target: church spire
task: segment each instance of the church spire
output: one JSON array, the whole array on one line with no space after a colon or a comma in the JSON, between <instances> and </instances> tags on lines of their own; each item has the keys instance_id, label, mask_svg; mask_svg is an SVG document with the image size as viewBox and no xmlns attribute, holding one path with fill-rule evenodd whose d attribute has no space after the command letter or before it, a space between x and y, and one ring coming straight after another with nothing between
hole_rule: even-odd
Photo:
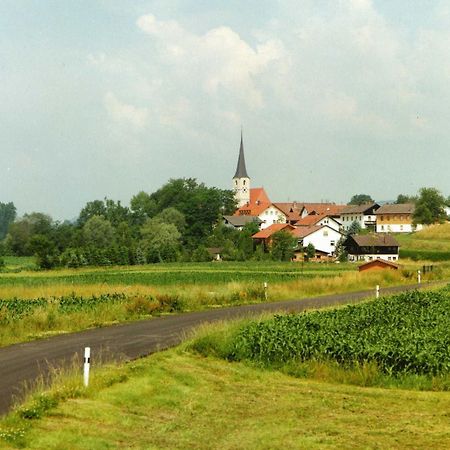
<instances>
[{"instance_id":1,"label":"church spire","mask_svg":"<svg viewBox=\"0 0 450 450\"><path fill-rule=\"evenodd\" d=\"M239 155L237 167L236 172L233 178L249 178L246 169L244 153L243 138L242 129L241 132L241 137Z\"/></svg>"}]
</instances>

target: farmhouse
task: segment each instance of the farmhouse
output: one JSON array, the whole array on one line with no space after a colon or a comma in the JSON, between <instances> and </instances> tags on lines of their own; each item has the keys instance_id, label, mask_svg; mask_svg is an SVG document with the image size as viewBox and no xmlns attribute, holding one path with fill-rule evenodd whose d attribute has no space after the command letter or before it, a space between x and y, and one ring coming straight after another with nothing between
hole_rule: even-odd
<instances>
[{"instance_id":1,"label":"farmhouse","mask_svg":"<svg viewBox=\"0 0 450 450\"><path fill-rule=\"evenodd\" d=\"M399 254L399 245L395 238L388 234L370 234L368 235L355 235L347 237L344 246L347 252L350 261L370 261L378 259L383 259L389 261L397 261Z\"/></svg>"},{"instance_id":2,"label":"farmhouse","mask_svg":"<svg viewBox=\"0 0 450 450\"><path fill-rule=\"evenodd\" d=\"M415 205L411 203L405 204L386 204L380 207L376 212L376 233L403 232L410 232L422 229L424 227L418 223L417 227L413 225L413 216Z\"/></svg>"},{"instance_id":3,"label":"farmhouse","mask_svg":"<svg viewBox=\"0 0 450 450\"><path fill-rule=\"evenodd\" d=\"M291 232L298 240L299 247L306 247L310 244L312 244L316 250L331 256L334 255L337 243L342 236L341 233L328 225L314 226L306 226L296 227Z\"/></svg>"},{"instance_id":4,"label":"farmhouse","mask_svg":"<svg viewBox=\"0 0 450 450\"><path fill-rule=\"evenodd\" d=\"M345 231L349 230L353 222L357 222L362 229L371 229L375 232L376 218L375 212L381 206L373 202L361 205L347 205L341 212L340 216L340 220L342 224Z\"/></svg>"}]
</instances>

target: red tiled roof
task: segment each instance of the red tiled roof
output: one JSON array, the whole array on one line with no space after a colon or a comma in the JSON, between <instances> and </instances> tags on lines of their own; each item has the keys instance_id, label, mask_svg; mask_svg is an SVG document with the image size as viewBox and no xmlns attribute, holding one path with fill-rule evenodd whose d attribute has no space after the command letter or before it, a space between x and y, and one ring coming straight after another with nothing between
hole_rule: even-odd
<instances>
[{"instance_id":1,"label":"red tiled roof","mask_svg":"<svg viewBox=\"0 0 450 450\"><path fill-rule=\"evenodd\" d=\"M270 199L268 197L263 187L259 188L254 188L250 189L250 202L243 205L235 211L234 215L247 215L258 216L266 209L271 205Z\"/></svg>"},{"instance_id":2,"label":"red tiled roof","mask_svg":"<svg viewBox=\"0 0 450 450\"><path fill-rule=\"evenodd\" d=\"M322 228L326 226L324 225L320 226L307 226L295 227L292 233L295 237L299 238L303 238L321 229Z\"/></svg>"},{"instance_id":3,"label":"red tiled roof","mask_svg":"<svg viewBox=\"0 0 450 450\"><path fill-rule=\"evenodd\" d=\"M304 227L305 226L311 226L316 224L321 220L326 217L328 216L324 215L309 215L307 216L299 219L295 224L296 227L300 226Z\"/></svg>"},{"instance_id":4,"label":"red tiled roof","mask_svg":"<svg viewBox=\"0 0 450 450\"><path fill-rule=\"evenodd\" d=\"M291 225L285 223L283 224L273 224L266 228L256 233L251 237L254 239L266 239L270 237L275 233L282 230L287 229L287 231L293 231L294 227Z\"/></svg>"}]
</instances>

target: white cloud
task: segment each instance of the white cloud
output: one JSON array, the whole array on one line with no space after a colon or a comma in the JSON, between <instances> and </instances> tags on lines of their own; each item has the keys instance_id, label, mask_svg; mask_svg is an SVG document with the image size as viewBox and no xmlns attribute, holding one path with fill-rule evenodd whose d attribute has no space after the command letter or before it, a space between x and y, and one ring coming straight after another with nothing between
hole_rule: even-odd
<instances>
[{"instance_id":1,"label":"white cloud","mask_svg":"<svg viewBox=\"0 0 450 450\"><path fill-rule=\"evenodd\" d=\"M183 84L191 89L199 85L204 95L210 96L212 100L223 95L228 96L232 95L243 101L249 106L255 108L263 107L264 102L264 95L258 85L258 78L273 69L272 64L285 56L282 44L279 40L273 39L259 43L254 49L246 42L231 28L224 26L214 28L202 35L195 34L183 28L175 21L159 21L152 15L144 15L137 20L137 24L140 29L157 41L159 55L166 65L167 75L167 80L179 86Z\"/></svg>"},{"instance_id":2,"label":"white cloud","mask_svg":"<svg viewBox=\"0 0 450 450\"><path fill-rule=\"evenodd\" d=\"M134 129L139 130L143 129L147 125L149 114L148 108L141 108L121 102L112 92L108 92L105 96L104 103L109 116L115 121L127 125L131 125Z\"/></svg>"}]
</instances>

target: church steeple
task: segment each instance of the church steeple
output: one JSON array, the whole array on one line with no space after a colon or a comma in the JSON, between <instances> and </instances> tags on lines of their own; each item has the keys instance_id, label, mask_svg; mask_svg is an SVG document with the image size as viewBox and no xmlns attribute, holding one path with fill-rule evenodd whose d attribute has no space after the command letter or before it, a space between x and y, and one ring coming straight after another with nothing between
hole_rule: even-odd
<instances>
[{"instance_id":1,"label":"church steeple","mask_svg":"<svg viewBox=\"0 0 450 450\"><path fill-rule=\"evenodd\" d=\"M244 154L243 135L241 129L241 134L240 147L238 161L237 165L236 172L233 178L233 189L235 193L235 198L239 208L245 204L250 202L250 178L247 173Z\"/></svg>"},{"instance_id":2,"label":"church steeple","mask_svg":"<svg viewBox=\"0 0 450 450\"><path fill-rule=\"evenodd\" d=\"M241 137L239 155L236 172L233 178L249 178L246 169L244 153L243 139L242 130L241 131Z\"/></svg>"}]
</instances>

